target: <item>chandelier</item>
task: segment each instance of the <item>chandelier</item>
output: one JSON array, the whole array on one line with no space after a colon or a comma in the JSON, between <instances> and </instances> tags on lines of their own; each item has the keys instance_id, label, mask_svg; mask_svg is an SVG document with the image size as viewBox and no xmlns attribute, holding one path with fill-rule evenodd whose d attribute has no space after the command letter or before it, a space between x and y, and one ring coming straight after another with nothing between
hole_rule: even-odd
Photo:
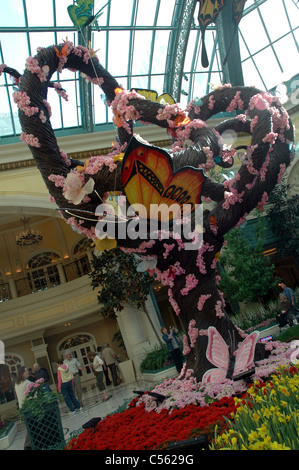
<instances>
[{"instance_id":1,"label":"chandelier","mask_svg":"<svg viewBox=\"0 0 299 470\"><path fill-rule=\"evenodd\" d=\"M30 228L29 222L29 218L24 217L22 220L24 228L24 230L17 235L16 238L16 244L21 247L25 247L35 245L41 242L43 238L43 237L39 231L35 231Z\"/></svg>"}]
</instances>

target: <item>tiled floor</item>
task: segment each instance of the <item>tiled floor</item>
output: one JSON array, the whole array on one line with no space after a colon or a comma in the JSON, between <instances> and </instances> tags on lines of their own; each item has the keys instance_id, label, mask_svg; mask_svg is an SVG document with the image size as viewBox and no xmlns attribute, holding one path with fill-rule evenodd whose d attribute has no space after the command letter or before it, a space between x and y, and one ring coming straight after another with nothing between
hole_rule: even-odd
<instances>
[{"instance_id":1,"label":"tiled floor","mask_svg":"<svg viewBox=\"0 0 299 470\"><path fill-rule=\"evenodd\" d=\"M112 413L129 400L137 396L133 391L136 390L148 390L152 388L153 384L146 383L143 381L126 384L121 384L116 387L112 386L107 387L107 392L112 396L108 401L104 402L102 393L95 387L87 391L83 395L83 410L80 412L76 412L75 415L70 415L69 411L64 402L59 405L62 424L66 442L70 439L72 433L80 429L84 423L95 417L101 417L102 419L108 414ZM23 450L26 430L24 423L18 420L17 425L17 433L13 441L7 450Z\"/></svg>"}]
</instances>

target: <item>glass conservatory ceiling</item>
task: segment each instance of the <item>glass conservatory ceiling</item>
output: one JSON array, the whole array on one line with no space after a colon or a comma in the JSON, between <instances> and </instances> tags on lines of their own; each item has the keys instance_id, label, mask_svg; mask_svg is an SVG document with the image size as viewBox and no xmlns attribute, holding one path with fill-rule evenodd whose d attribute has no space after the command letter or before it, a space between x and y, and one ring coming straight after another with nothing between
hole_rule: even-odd
<instances>
[{"instance_id":1,"label":"glass conservatory ceiling","mask_svg":"<svg viewBox=\"0 0 299 470\"><path fill-rule=\"evenodd\" d=\"M193 0L109 0L94 0L94 14L103 7L102 14L91 28L91 46L96 51L100 61L125 89L142 88L155 90L158 95L168 91L185 106L192 98L204 96L213 84L224 83L225 77L220 50L219 31L214 22L208 25L205 34L205 43L209 64L206 69L201 64L202 35L198 20L199 1ZM238 26L238 34L243 84L269 90L298 74L299 5L297 0L246 0L242 18ZM67 8L73 0L12 0L0 3L0 62L23 72L26 57L35 55L37 48L61 43L67 38L77 45L80 40L78 30L70 19ZM80 89L84 80L76 73L65 70L51 79L59 81L68 93L69 99L66 103L50 89L48 99L52 108L52 125L58 135L88 132L84 125L85 108L80 106ZM17 109L12 97L14 84L4 73L0 78L0 144L13 142L21 131L17 116ZM112 129L112 116L104 101L104 97L100 88L91 85L93 130ZM234 65L229 72L234 76Z\"/></svg>"}]
</instances>

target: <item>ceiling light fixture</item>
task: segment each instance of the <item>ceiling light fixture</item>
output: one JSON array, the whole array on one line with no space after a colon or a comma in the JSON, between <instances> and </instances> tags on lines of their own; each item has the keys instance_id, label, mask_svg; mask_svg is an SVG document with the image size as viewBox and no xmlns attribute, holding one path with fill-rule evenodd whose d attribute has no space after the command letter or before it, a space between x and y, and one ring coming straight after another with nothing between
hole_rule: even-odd
<instances>
[{"instance_id":1,"label":"ceiling light fixture","mask_svg":"<svg viewBox=\"0 0 299 470\"><path fill-rule=\"evenodd\" d=\"M21 247L26 247L39 244L42 241L43 237L39 231L35 231L30 228L29 222L29 218L24 217L22 220L23 226L24 226L24 230L16 236L16 244Z\"/></svg>"}]
</instances>

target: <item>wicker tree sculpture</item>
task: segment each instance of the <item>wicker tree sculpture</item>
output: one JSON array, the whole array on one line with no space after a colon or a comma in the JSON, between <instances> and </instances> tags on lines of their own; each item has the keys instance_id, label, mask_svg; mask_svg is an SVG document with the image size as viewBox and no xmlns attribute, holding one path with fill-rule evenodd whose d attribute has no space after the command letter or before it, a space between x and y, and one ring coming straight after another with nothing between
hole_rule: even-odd
<instances>
[{"instance_id":1,"label":"wicker tree sculpture","mask_svg":"<svg viewBox=\"0 0 299 470\"><path fill-rule=\"evenodd\" d=\"M248 147L238 172L233 179L220 184L207 177L202 190L202 196L211 199L215 204L211 211L204 211L203 222L203 242L198 250L184 250L184 240L169 237L151 240L148 233L143 240L118 240L119 246L146 258L150 256L157 259L156 267L152 270L163 283L168 286L169 299L177 315L181 316L185 328L184 347L187 369L192 369L195 377L200 381L207 370L213 368L206 356L208 341L207 331L210 326L215 327L228 345L235 348L246 336L235 327L226 313L223 297L217 286L216 257L224 243L224 235L243 220L253 209L266 203L269 194L282 177L292 159L294 134L292 125L287 113L275 95L250 87L232 87L226 84L198 100L191 102L184 112L178 104L168 105L146 100L135 92L124 90L117 82L100 64L93 52L81 46L75 47L68 40L63 44L40 49L35 57L28 58L23 76L2 64L0 70L15 77L18 88L13 97L18 106L22 132L20 137L29 147L51 196L61 210L61 215L79 231L92 239L96 239L95 228L97 219L94 215L97 207L110 191L122 191L120 152L124 151L133 134L133 125L135 120L164 127L173 139L172 159L175 171L186 166L203 169L205 173L216 164L226 168L232 166L235 149L227 150L220 135L226 130L251 135L251 143ZM108 156L93 156L86 165L71 159L59 148L50 122L51 108L47 101L48 86L54 87L58 93L63 94L60 84L52 84L51 77L55 71L61 72L65 68L83 73L87 79L101 87L116 116L117 136L114 147ZM207 125L207 120L219 112L236 112L237 116L223 122L211 130ZM255 360L264 358L268 355L262 343L256 343ZM70 188L73 183L77 189L76 198Z\"/></svg>"}]
</instances>

